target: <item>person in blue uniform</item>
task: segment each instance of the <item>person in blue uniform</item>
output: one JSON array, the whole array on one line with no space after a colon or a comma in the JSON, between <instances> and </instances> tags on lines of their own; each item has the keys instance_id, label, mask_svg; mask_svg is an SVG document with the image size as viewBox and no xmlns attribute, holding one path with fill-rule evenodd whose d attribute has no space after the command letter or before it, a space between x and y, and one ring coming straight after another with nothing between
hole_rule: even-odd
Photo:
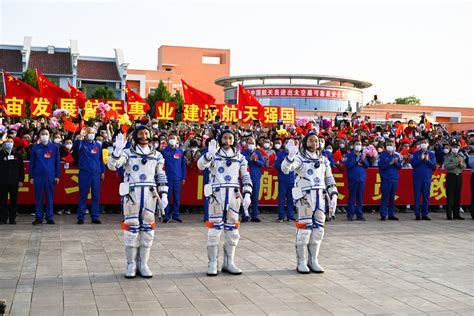
<instances>
[{"instance_id":1,"label":"person in blue uniform","mask_svg":"<svg viewBox=\"0 0 474 316\"><path fill-rule=\"evenodd\" d=\"M380 212L381 220L383 221L387 219L387 207L388 209L388 220L398 220L394 213L395 204L394 206L395 195L397 190L399 176L398 171L402 166L401 162L402 160L402 156L395 151L394 141L390 139L385 142L385 150L379 157L378 164L381 180L381 188L382 194Z\"/></svg>"},{"instance_id":2,"label":"person in blue uniform","mask_svg":"<svg viewBox=\"0 0 474 316\"><path fill-rule=\"evenodd\" d=\"M186 177L186 163L183 150L178 147L178 140L176 134L170 134L168 140L168 146L164 149L162 153L165 159L165 170L168 181L169 190L168 193L168 200L173 196L173 202L169 204L165 211L163 222L167 223L171 217L174 221L182 223L179 212L180 206L180 197L183 184L184 185Z\"/></svg>"},{"instance_id":3,"label":"person in blue uniform","mask_svg":"<svg viewBox=\"0 0 474 316\"><path fill-rule=\"evenodd\" d=\"M39 133L40 143L33 146L30 155L29 173L30 183L34 185L36 202L35 215L35 219L32 224L35 225L43 223L43 218L45 217L47 224L55 224L53 217L53 209L54 185L58 183L60 178L60 156L58 146L50 142L50 133L46 128L42 128ZM46 212L45 216L43 210L43 198L45 198L46 202L45 210Z\"/></svg>"},{"instance_id":4,"label":"person in blue uniform","mask_svg":"<svg viewBox=\"0 0 474 316\"><path fill-rule=\"evenodd\" d=\"M285 148L281 148L277 153L276 159L274 168L278 170L278 199L279 203L278 210L278 221L283 222L286 214L287 221L295 221L294 212L294 201L292 193L292 189L295 183L295 175L293 170L288 175L282 172L281 165L284 160L288 155L288 152L285 150L287 141L285 144ZM285 199L286 201L286 208L285 205Z\"/></svg>"},{"instance_id":5,"label":"person in blue uniform","mask_svg":"<svg viewBox=\"0 0 474 316\"><path fill-rule=\"evenodd\" d=\"M434 153L428 150L428 139L423 139L420 144L421 149L413 153L410 164L413 168L413 181L414 201L414 205L416 220L431 220L429 216L429 202L432 174L436 167L436 162ZM420 195L422 195L423 202L422 207L420 210Z\"/></svg>"},{"instance_id":6,"label":"person in blue uniform","mask_svg":"<svg viewBox=\"0 0 474 316\"><path fill-rule=\"evenodd\" d=\"M369 163L366 157L362 152L362 144L358 139L354 144L354 150L347 154L345 164L346 165L349 194L347 209L347 218L352 222L355 210L357 220L365 221L362 211L363 196L366 178L366 171L365 169L369 167ZM355 203L357 203L357 208L355 208Z\"/></svg>"},{"instance_id":7,"label":"person in blue uniform","mask_svg":"<svg viewBox=\"0 0 474 316\"><path fill-rule=\"evenodd\" d=\"M100 218L100 184L105 175L105 165L103 162L102 147L100 143L95 140L96 132L92 127L88 127L80 132L84 139L74 141L73 150L76 154L78 158L79 174L79 191L80 195L77 212L77 224L82 224L84 223L87 198L90 190L91 192L91 210L90 214L92 223L97 224L101 224Z\"/></svg>"},{"instance_id":8,"label":"person in blue uniform","mask_svg":"<svg viewBox=\"0 0 474 316\"><path fill-rule=\"evenodd\" d=\"M260 186L260 181L262 172L261 170L265 163L262 154L257 150L256 145L255 139L251 136L247 141L248 149L242 151L242 155L245 157L248 162L249 170L251 178L253 189L251 199L252 203L251 204L252 208L250 216L251 218L250 222L260 222L259 216L258 205L258 201ZM250 219L243 217L241 222L246 222Z\"/></svg>"}]
</instances>

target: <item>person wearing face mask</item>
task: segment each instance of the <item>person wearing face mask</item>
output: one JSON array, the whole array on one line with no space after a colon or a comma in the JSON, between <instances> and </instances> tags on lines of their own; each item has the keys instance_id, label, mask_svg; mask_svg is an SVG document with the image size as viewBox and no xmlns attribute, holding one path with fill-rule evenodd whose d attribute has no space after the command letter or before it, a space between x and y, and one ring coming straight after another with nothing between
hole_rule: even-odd
<instances>
[{"instance_id":1,"label":"person wearing face mask","mask_svg":"<svg viewBox=\"0 0 474 316\"><path fill-rule=\"evenodd\" d=\"M323 139L321 143L321 148L326 148L322 151L322 155L327 158L330 162L330 164L331 168L335 168L336 166L334 159L332 155L333 151L333 147L331 144L327 144L326 146L324 139Z\"/></svg>"},{"instance_id":2,"label":"person wearing face mask","mask_svg":"<svg viewBox=\"0 0 474 316\"><path fill-rule=\"evenodd\" d=\"M253 189L251 198L252 210L250 215L251 219L251 222L260 222L259 216L258 205L258 198L260 187L260 179L262 174L262 170L261 170L264 165L264 160L262 154L258 151L256 147L255 140L253 137L249 137L247 141L247 149L243 150L241 153L246 159L248 163ZM242 222L247 222L250 220L245 216L242 217Z\"/></svg>"},{"instance_id":3,"label":"person wearing face mask","mask_svg":"<svg viewBox=\"0 0 474 316\"><path fill-rule=\"evenodd\" d=\"M73 142L71 138L67 137L66 139L65 137L64 143L61 147L60 149L60 153L61 161L67 163L72 164L76 161L75 160L73 153Z\"/></svg>"},{"instance_id":4,"label":"person wearing face mask","mask_svg":"<svg viewBox=\"0 0 474 316\"><path fill-rule=\"evenodd\" d=\"M381 220L383 221L387 219L387 206L388 208L388 220L398 220L394 213L395 206L394 202L397 189L399 176L398 173L402 166L401 162L403 157L395 151L395 145L393 140L388 139L385 144L387 150L380 154L378 160L378 164L381 180L381 187L382 195L380 209Z\"/></svg>"},{"instance_id":5,"label":"person wearing face mask","mask_svg":"<svg viewBox=\"0 0 474 316\"><path fill-rule=\"evenodd\" d=\"M45 128L40 128L39 135L40 142L32 147L30 156L29 173L30 183L34 185L35 196L36 200L35 215L35 219L32 224L34 225L41 224L43 221L44 216L43 209L43 200L45 197L46 203L45 209L46 213L45 217L47 224L55 224L53 217L53 201L54 185L58 183L60 178L60 161L59 148L50 142L50 135L49 130Z\"/></svg>"},{"instance_id":6,"label":"person wearing face mask","mask_svg":"<svg viewBox=\"0 0 474 316\"><path fill-rule=\"evenodd\" d=\"M264 147L259 149L261 150L259 150L262 155L264 159L264 163L265 167L269 167L273 168L275 162L276 156L276 152L272 149L272 145L270 139L266 138L263 140L262 147Z\"/></svg>"},{"instance_id":7,"label":"person wearing face mask","mask_svg":"<svg viewBox=\"0 0 474 316\"><path fill-rule=\"evenodd\" d=\"M472 220L474 220L474 143L471 142L469 155L468 160L469 167L471 168L471 176L470 180L471 190L471 202L470 211Z\"/></svg>"},{"instance_id":8,"label":"person wearing face mask","mask_svg":"<svg viewBox=\"0 0 474 316\"><path fill-rule=\"evenodd\" d=\"M100 218L100 183L105 179L105 166L103 158L102 145L95 140L96 134L95 129L91 127L81 130L81 136L85 139L74 141L73 150L76 154L78 158L79 172L79 198L77 212L77 224L84 224L87 199L90 190L92 195L91 204L91 210L90 214L92 224L101 224Z\"/></svg>"},{"instance_id":9,"label":"person wearing face mask","mask_svg":"<svg viewBox=\"0 0 474 316\"><path fill-rule=\"evenodd\" d=\"M0 151L0 175L1 173L0 182L0 224L11 224L16 224L17 200L19 187L23 186L24 178L24 167L23 160L20 153L17 152L13 147L14 142L12 137L8 137L3 144L2 148ZM10 203L8 206L8 195L10 198Z\"/></svg>"},{"instance_id":10,"label":"person wearing face mask","mask_svg":"<svg viewBox=\"0 0 474 316\"><path fill-rule=\"evenodd\" d=\"M296 175L295 185L293 189L293 194L298 214L298 219L296 223L296 240L297 272L307 274L311 272L318 273L324 273L324 268L319 264L318 257L324 234L326 201L330 203L329 212L329 217L333 217L337 206L338 193L335 180L332 173L328 159L321 155L320 143L318 139L317 135L314 131L310 131L303 137L299 150L291 139L287 145L288 155L283 162L281 167L283 172L288 175L293 170Z\"/></svg>"},{"instance_id":11,"label":"person wearing face mask","mask_svg":"<svg viewBox=\"0 0 474 316\"><path fill-rule=\"evenodd\" d=\"M294 202L292 192L292 188L294 187L295 179L295 175L293 170L288 174L284 173L281 168L282 163L288 155L286 148L287 141L285 142L285 148L278 151L277 156L275 163L275 167L278 171L278 222L283 222L285 219L285 215L287 221L295 221L294 208ZM281 144L281 140L276 140L275 143L280 142Z\"/></svg>"},{"instance_id":12,"label":"person wearing face mask","mask_svg":"<svg viewBox=\"0 0 474 316\"><path fill-rule=\"evenodd\" d=\"M185 153L186 165L188 169L200 170L197 167L197 162L199 159L201 154L200 153L198 149L198 144L196 140L192 138L189 142L189 147L186 149Z\"/></svg>"},{"instance_id":13,"label":"person wearing face mask","mask_svg":"<svg viewBox=\"0 0 474 316\"><path fill-rule=\"evenodd\" d=\"M179 210L180 208L180 200L182 185L184 185L186 177L186 161L183 150L178 147L178 138L176 134L170 134L168 140L168 146L162 151L165 161L165 170L168 181L168 186L169 190L168 195L169 199L173 196L173 203L169 204L165 211L165 215L162 222L166 223L169 222L170 218L177 222L182 223Z\"/></svg>"},{"instance_id":14,"label":"person wearing face mask","mask_svg":"<svg viewBox=\"0 0 474 316\"><path fill-rule=\"evenodd\" d=\"M460 143L456 140L451 141L451 154L448 154L445 159L444 166L447 172L446 179L446 215L448 220L454 219L457 220L465 220L460 214L460 205L462 186L462 171L466 168L466 164L464 160L463 156L460 155Z\"/></svg>"},{"instance_id":15,"label":"person wearing face mask","mask_svg":"<svg viewBox=\"0 0 474 316\"><path fill-rule=\"evenodd\" d=\"M366 173L365 169L369 167L369 162L362 150L362 144L358 139L354 144L354 150L347 154L345 164L347 172L347 177L349 193L347 209L347 219L352 222L355 209L356 219L361 221L365 221L362 210L363 198L364 188L365 190ZM357 203L357 208L355 208L355 203Z\"/></svg>"},{"instance_id":16,"label":"person wearing face mask","mask_svg":"<svg viewBox=\"0 0 474 316\"><path fill-rule=\"evenodd\" d=\"M151 125L153 133L157 133L159 128L158 120L156 119L152 119L151 121Z\"/></svg>"},{"instance_id":17,"label":"person wearing face mask","mask_svg":"<svg viewBox=\"0 0 474 316\"><path fill-rule=\"evenodd\" d=\"M62 140L61 134L56 132L56 133L53 134L53 143L59 147L60 149Z\"/></svg>"},{"instance_id":18,"label":"person wearing face mask","mask_svg":"<svg viewBox=\"0 0 474 316\"><path fill-rule=\"evenodd\" d=\"M430 190L433 171L436 169L436 162L434 153L428 150L428 139L423 139L420 144L421 149L414 152L411 159L411 165L413 168L413 181L414 203L414 207L416 220L431 220L429 216L429 204ZM420 210L420 194L423 198L422 208Z\"/></svg>"}]
</instances>

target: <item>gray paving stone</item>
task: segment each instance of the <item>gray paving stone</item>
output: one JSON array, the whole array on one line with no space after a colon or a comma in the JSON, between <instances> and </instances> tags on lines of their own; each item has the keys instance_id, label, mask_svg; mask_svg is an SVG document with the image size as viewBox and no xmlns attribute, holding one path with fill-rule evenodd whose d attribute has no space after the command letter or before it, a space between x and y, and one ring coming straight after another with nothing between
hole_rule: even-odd
<instances>
[{"instance_id":1,"label":"gray paving stone","mask_svg":"<svg viewBox=\"0 0 474 316\"><path fill-rule=\"evenodd\" d=\"M434 213L432 222L415 222L410 214L400 214L401 221L394 223L381 223L376 215L367 215L368 221L351 223L341 219L328 223L319 261L327 269L325 274L300 275L295 272L294 229L292 223L275 223L275 214L262 214L263 224L243 223L240 232L242 237L237 250L236 263L245 271L240 277L222 274L213 278L206 277L207 259L205 243L206 231L198 215L183 215L185 224L172 223L167 225L159 223L149 265L154 273L153 279L134 278L130 280L123 277L125 261L119 215L106 215L102 217L104 224L77 226L73 217L62 216L55 227L31 227L29 216L20 216L16 227L0 225L0 297L6 299L9 315L272 315L454 315L474 315L474 230L472 221L446 222L442 213ZM223 263L220 249L219 266Z\"/></svg>"}]
</instances>

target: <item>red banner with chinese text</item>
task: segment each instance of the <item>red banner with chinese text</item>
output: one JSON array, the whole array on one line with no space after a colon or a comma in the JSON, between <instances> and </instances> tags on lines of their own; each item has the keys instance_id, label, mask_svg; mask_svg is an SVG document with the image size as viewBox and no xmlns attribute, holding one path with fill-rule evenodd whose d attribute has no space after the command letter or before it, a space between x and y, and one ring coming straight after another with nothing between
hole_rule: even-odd
<instances>
[{"instance_id":1,"label":"red banner with chinese text","mask_svg":"<svg viewBox=\"0 0 474 316\"><path fill-rule=\"evenodd\" d=\"M61 164L61 179L55 189L54 204L76 204L79 198L78 177L79 171L76 167L64 168L64 164ZM202 173L194 169L188 169L186 181L181 194L181 205L203 205L203 190L204 186ZM262 173L259 196L259 205L278 206L278 187L277 170L269 168L262 168ZM380 176L377 168L368 168L367 173L367 178L364 195L364 205L379 205L381 198L381 185ZM101 186L101 204L120 204L118 189L121 179L117 173L107 170L105 179ZM399 173L400 177L395 201L396 205L413 205L413 192L412 169L403 169ZM430 193L430 205L446 205L446 192L445 188L446 176L445 170L441 170L439 174L433 175ZM339 192L339 205L347 205L348 191L346 173L333 168L333 172ZM35 204L33 185L29 184L27 174L24 186L20 188L18 204ZM461 198L461 205L470 205L470 184L471 170L464 170L463 175L463 180ZM28 172L28 162L25 162L25 171Z\"/></svg>"}]
</instances>

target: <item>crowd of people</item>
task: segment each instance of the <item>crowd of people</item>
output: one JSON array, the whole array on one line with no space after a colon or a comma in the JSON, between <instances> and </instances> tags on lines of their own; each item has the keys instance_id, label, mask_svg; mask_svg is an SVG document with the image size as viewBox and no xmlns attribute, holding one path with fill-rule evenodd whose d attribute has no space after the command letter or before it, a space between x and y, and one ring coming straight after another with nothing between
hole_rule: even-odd
<instances>
[{"instance_id":1,"label":"crowd of people","mask_svg":"<svg viewBox=\"0 0 474 316\"><path fill-rule=\"evenodd\" d=\"M209 142L225 130L232 130L236 139L236 147L248 161L249 173L253 187L250 212L242 215L242 221L259 222L258 194L262 167L276 168L278 172L278 190L279 204L277 212L278 221L295 221L295 205L292 191L295 181L295 173L285 174L282 170L282 164L287 156L288 141L293 140L297 146L308 132L313 132L318 136L321 153L330 161L330 166L347 172L349 195L346 215L349 220L364 220L362 198L365 185L365 169L369 167L379 168L382 181L381 219L396 220L394 198L398 181L398 168L414 168L414 207L416 219L429 219L429 198L432 172L439 167L447 170L446 189L447 195L446 214L448 219L462 219L460 213L461 171L466 168L474 168L474 130L450 133L440 124L432 124L422 115L418 121L411 120L404 124L400 121L375 123L368 117L362 118L359 114L343 112L330 120L317 116L310 119L300 119L294 124L284 124L280 121L270 126L262 125L258 120L246 125L222 122L217 116L212 122L197 123L171 122L160 122L147 116L133 123L127 132L126 139L128 146L133 142L134 130L140 126L147 126L151 132L150 145L163 155L168 185L168 197L174 201L164 209L163 222L173 221L182 222L180 211L180 197L182 187L186 180L186 171L190 169L198 170L198 160L207 152ZM9 117L2 117L0 128L1 149L0 154L0 223L16 224L18 188L24 183L23 161L30 161L29 180L34 186L36 199L35 220L32 224L41 224L45 219L48 224L53 224L53 203L54 185L60 181L60 162L80 167L79 181L80 197L77 205L77 224L83 224L85 219L87 195L91 190L92 202L90 209L92 223L100 224L100 182L104 179L106 164L115 147L120 127L110 121L106 123L99 120L75 133L67 131L60 125L51 126L46 118L26 119L16 123ZM204 203L204 221L208 220L208 199ZM204 182L209 183L209 172L204 169ZM471 214L474 220L474 208L471 201ZM471 196L474 187L471 175Z\"/></svg>"}]
</instances>

